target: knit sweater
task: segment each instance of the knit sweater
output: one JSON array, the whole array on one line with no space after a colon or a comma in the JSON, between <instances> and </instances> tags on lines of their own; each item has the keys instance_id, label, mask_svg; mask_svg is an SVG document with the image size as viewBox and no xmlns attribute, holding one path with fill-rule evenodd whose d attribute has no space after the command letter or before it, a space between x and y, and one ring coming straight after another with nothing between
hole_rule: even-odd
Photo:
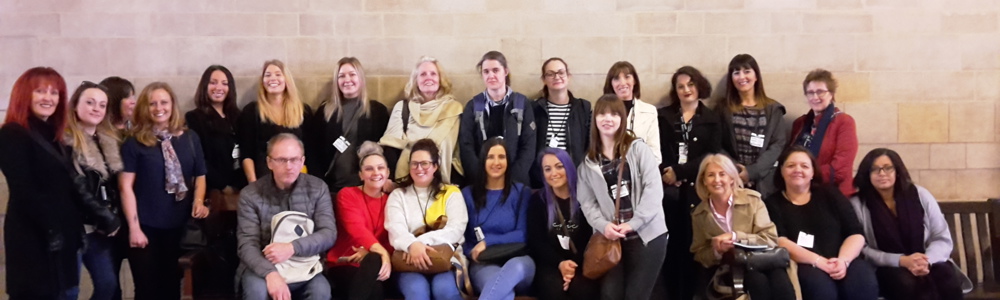
<instances>
[{"instance_id":1,"label":"knit sweater","mask_svg":"<svg viewBox=\"0 0 1000 300\"><path fill-rule=\"evenodd\" d=\"M511 188L506 200L501 204L502 190L487 190L485 206L479 210L475 206L471 186L464 188L462 192L469 214L469 222L465 231L465 241L464 248L466 256L471 257L469 253L478 242L475 232L475 228L481 228L487 248L493 245L516 243L522 243L526 241L527 215L528 201L531 196L531 190L524 185L516 182Z\"/></svg>"},{"instance_id":2,"label":"knit sweater","mask_svg":"<svg viewBox=\"0 0 1000 300\"><path fill-rule=\"evenodd\" d=\"M465 202L457 187L450 185L442 185L442 193L437 197L427 197L427 188L419 188L412 186L396 189L390 194L385 211L385 227L389 234L389 243L395 249L401 251L408 251L409 246L415 242L420 242L426 245L459 244L463 241L463 236L468 220ZM443 229L428 232L417 237L413 235L414 231L425 226L424 217L424 209L437 201L447 201L445 205L445 213L449 220ZM449 198L441 199L446 189L451 190Z\"/></svg>"}]
</instances>

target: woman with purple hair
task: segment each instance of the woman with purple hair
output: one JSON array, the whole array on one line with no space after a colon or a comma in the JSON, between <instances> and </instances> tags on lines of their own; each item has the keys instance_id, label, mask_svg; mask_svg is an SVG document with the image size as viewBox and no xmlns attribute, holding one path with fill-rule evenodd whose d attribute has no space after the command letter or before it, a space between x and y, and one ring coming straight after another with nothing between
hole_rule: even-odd
<instances>
[{"instance_id":1,"label":"woman with purple hair","mask_svg":"<svg viewBox=\"0 0 1000 300\"><path fill-rule=\"evenodd\" d=\"M572 158L566 151L558 148L548 148L540 153L538 160L544 179L544 188L533 195L528 212L528 236L527 242L530 254L536 263L536 272L533 285L540 299L596 299L599 295L599 283L582 276L583 254L593 230L581 212L576 196L577 174Z\"/></svg>"}]
</instances>

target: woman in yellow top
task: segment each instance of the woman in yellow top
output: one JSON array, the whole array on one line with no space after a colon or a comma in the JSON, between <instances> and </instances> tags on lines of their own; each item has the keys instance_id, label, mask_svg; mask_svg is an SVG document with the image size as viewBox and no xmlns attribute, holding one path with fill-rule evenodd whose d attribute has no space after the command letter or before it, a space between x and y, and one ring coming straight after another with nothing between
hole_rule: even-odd
<instances>
[{"instance_id":1,"label":"woman in yellow top","mask_svg":"<svg viewBox=\"0 0 1000 300\"><path fill-rule=\"evenodd\" d=\"M718 266L723 255L733 249L736 243L775 247L777 243L777 231L775 225L770 219L767 209L758 192L744 188L735 164L723 154L712 154L705 157L701 163L696 181L696 190L702 201L692 212L693 241L690 249L696 261L713 272L706 273L726 272ZM745 285L748 292L754 300L767 299L795 299L796 296L787 269L754 270L746 270Z\"/></svg>"}]
</instances>

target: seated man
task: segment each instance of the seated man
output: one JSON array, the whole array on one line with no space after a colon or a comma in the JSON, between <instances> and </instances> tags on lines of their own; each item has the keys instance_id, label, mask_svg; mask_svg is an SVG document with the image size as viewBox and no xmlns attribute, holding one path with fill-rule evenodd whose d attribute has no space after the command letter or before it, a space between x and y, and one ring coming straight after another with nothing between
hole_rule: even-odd
<instances>
[{"instance_id":1,"label":"seated man","mask_svg":"<svg viewBox=\"0 0 1000 300\"><path fill-rule=\"evenodd\" d=\"M330 284L321 274L303 282L287 283L276 266L292 257L307 257L321 254L331 248L336 238L336 230L331 198L327 185L319 178L300 172L305 161L303 144L295 135L285 133L274 136L267 144L267 165L271 173L248 185L241 193L238 214L238 253L241 263L237 273L241 281L243 299L273 299L277 300L296 299L331 299ZM299 238L289 243L271 243L271 222L274 215L284 211L295 211L305 213L315 224L313 233Z\"/></svg>"}]
</instances>

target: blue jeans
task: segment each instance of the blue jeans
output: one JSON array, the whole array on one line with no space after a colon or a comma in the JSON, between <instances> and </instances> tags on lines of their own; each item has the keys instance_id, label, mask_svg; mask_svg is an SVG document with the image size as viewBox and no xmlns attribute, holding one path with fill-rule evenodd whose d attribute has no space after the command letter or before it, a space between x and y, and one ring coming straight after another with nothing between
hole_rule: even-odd
<instances>
[{"instance_id":1,"label":"blue jeans","mask_svg":"<svg viewBox=\"0 0 1000 300\"><path fill-rule=\"evenodd\" d=\"M85 235L85 246L82 256L82 262L89 273L93 284L93 293L90 300L111 300L119 289L118 269L116 270L112 255L113 239L96 232Z\"/></svg>"},{"instance_id":2,"label":"blue jeans","mask_svg":"<svg viewBox=\"0 0 1000 300\"><path fill-rule=\"evenodd\" d=\"M463 300L456 283L454 270L442 273L431 275L409 272L399 274L399 287L405 299L410 300Z\"/></svg>"},{"instance_id":3,"label":"blue jeans","mask_svg":"<svg viewBox=\"0 0 1000 300\"><path fill-rule=\"evenodd\" d=\"M515 293L523 294L529 292L535 273L535 265L533 261L528 255L511 258L502 266L491 264L486 264L472 263L469 270L473 285L480 294L479 299L483 300L504 299L514 299Z\"/></svg>"},{"instance_id":4,"label":"blue jeans","mask_svg":"<svg viewBox=\"0 0 1000 300\"><path fill-rule=\"evenodd\" d=\"M323 275L317 275L311 279L312 280L287 284L293 300L326 300L331 299L331 288L329 283ZM267 300L271 298L268 293L266 279L257 275L249 270L245 270L242 279L242 295L244 300Z\"/></svg>"}]
</instances>

